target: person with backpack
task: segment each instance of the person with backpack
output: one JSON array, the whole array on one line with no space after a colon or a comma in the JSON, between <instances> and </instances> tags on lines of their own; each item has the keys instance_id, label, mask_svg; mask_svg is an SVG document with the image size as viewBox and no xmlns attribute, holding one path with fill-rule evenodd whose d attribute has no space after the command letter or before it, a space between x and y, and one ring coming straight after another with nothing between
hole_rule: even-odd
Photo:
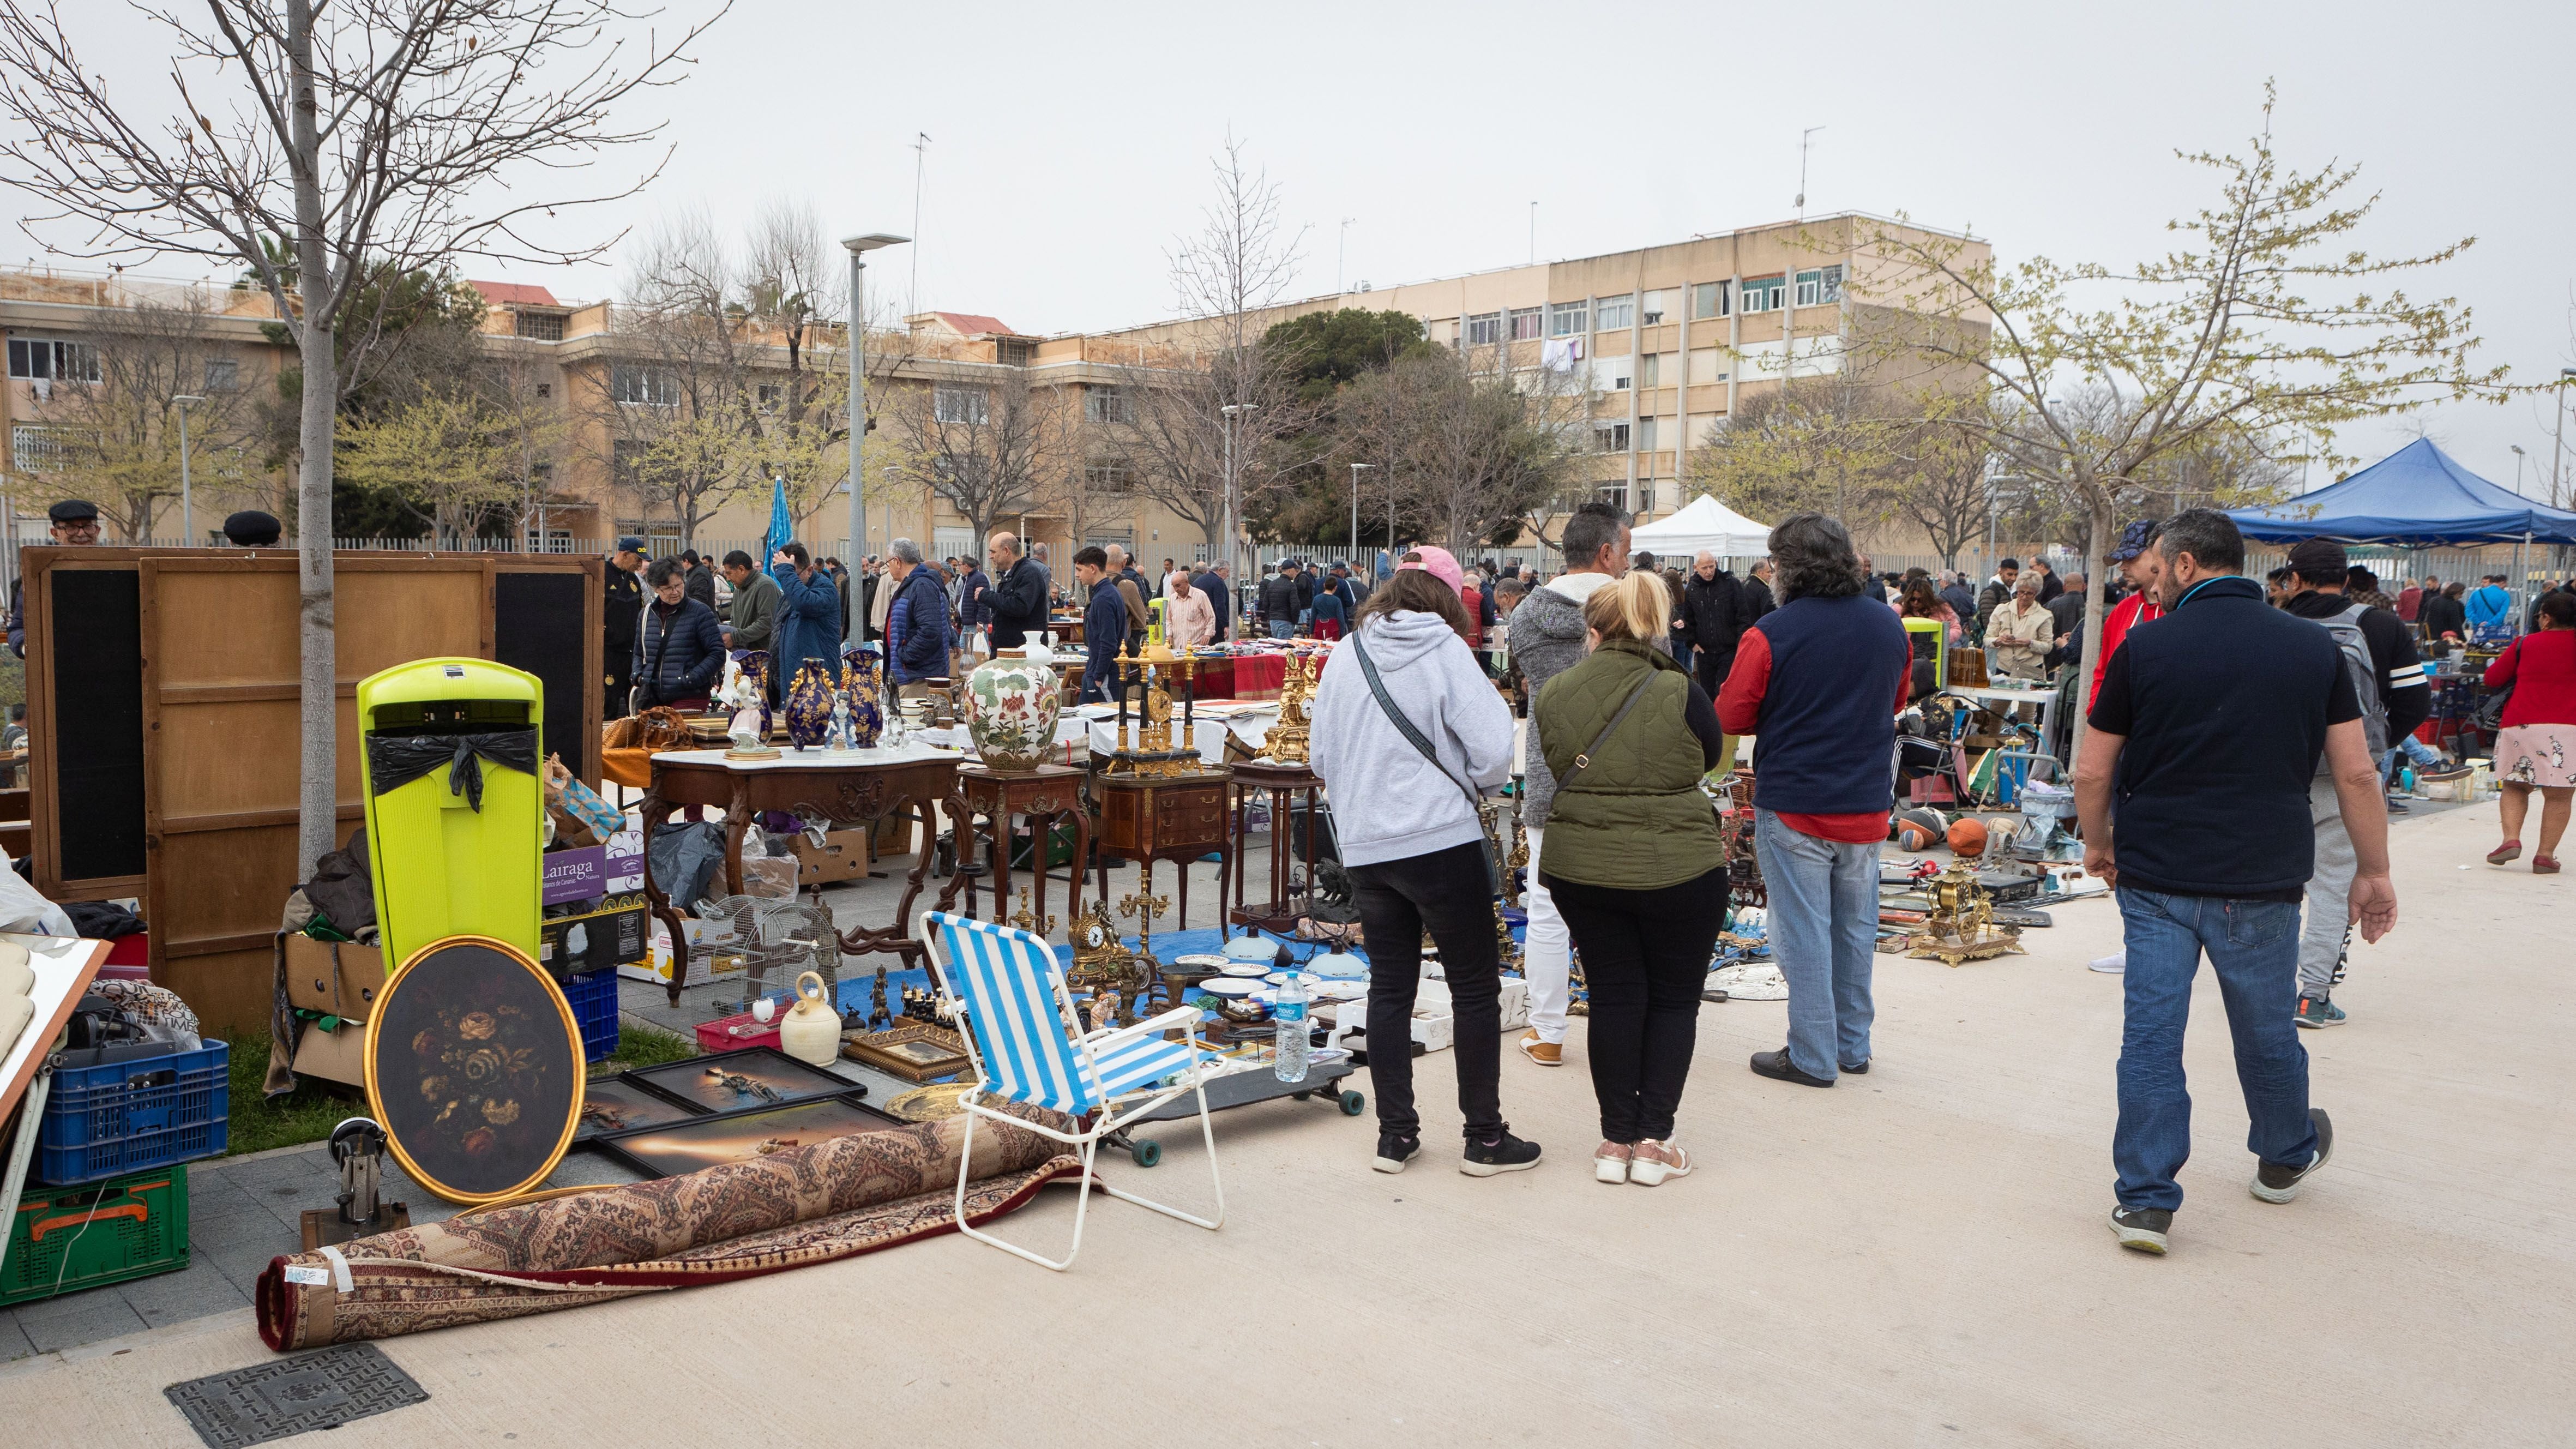
<instances>
[{"instance_id":1,"label":"person with backpack","mask_svg":"<svg viewBox=\"0 0 2576 1449\"><path fill-rule=\"evenodd\" d=\"M2375 762L2384 760L2392 742L2413 732L2430 714L2431 692L2408 625L2390 609L2363 606L2346 596L2347 562L2344 547L2330 540L2313 538L2293 546L2288 557L2292 575L2283 611L2323 626L2336 643L2361 705L2363 729ZM2346 1012L2331 1000L2331 990L2344 973L2350 934L2346 901L2356 864L2353 843L2343 821L2336 783L2321 760L2310 790L2311 816L2316 838L2315 871L2306 886L2307 913L2299 950L2296 1024L2321 1029L2345 1021Z\"/></svg>"}]
</instances>

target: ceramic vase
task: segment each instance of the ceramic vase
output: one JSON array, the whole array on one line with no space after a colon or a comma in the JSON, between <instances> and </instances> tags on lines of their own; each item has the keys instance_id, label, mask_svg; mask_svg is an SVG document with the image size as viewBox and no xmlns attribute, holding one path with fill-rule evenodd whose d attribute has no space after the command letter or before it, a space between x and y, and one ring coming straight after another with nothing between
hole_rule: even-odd
<instances>
[{"instance_id":1,"label":"ceramic vase","mask_svg":"<svg viewBox=\"0 0 2576 1449\"><path fill-rule=\"evenodd\" d=\"M852 748L871 749L879 746L884 722L884 695L877 664L872 656L862 656L849 666L849 713Z\"/></svg>"},{"instance_id":2,"label":"ceramic vase","mask_svg":"<svg viewBox=\"0 0 2576 1449\"><path fill-rule=\"evenodd\" d=\"M1060 703L1059 682L1053 670L1039 660L996 657L978 666L968 678L966 694L967 727L984 766L1005 773L1032 773L1053 754Z\"/></svg>"},{"instance_id":3,"label":"ceramic vase","mask_svg":"<svg viewBox=\"0 0 2576 1449\"><path fill-rule=\"evenodd\" d=\"M809 658L801 665L789 684L784 704L785 722L791 742L798 749L814 748L825 739L831 723L833 691L829 666L823 661Z\"/></svg>"},{"instance_id":4,"label":"ceramic vase","mask_svg":"<svg viewBox=\"0 0 2576 1449\"><path fill-rule=\"evenodd\" d=\"M819 1066L828 1066L838 1059L842 1026L841 1018L830 1004L828 990L818 973L808 971L801 974L797 983L799 1002L779 1020L780 1048L786 1055Z\"/></svg>"}]
</instances>

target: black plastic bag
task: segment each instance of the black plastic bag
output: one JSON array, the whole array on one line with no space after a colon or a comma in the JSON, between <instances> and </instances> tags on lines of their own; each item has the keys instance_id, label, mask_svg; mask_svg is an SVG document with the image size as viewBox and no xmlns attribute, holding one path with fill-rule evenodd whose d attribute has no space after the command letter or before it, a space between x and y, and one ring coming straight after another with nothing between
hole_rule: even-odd
<instances>
[{"instance_id":1,"label":"black plastic bag","mask_svg":"<svg viewBox=\"0 0 2576 1449\"><path fill-rule=\"evenodd\" d=\"M475 733L403 736L369 735L366 742L372 791L379 796L424 777L443 764L449 767L448 784L451 793L463 795L478 813L483 793L482 760L534 776L537 772L537 733L533 728Z\"/></svg>"}]
</instances>

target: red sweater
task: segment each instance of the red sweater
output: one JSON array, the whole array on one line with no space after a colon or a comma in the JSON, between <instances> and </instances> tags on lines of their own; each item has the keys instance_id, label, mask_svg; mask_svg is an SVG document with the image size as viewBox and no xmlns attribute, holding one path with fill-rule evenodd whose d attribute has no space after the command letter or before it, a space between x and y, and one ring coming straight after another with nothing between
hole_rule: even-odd
<instances>
[{"instance_id":1,"label":"red sweater","mask_svg":"<svg viewBox=\"0 0 2576 1449\"><path fill-rule=\"evenodd\" d=\"M1758 623L1741 636L1731 671L1723 684L1717 706L1721 728L1729 734L1741 736L1756 733L1772 670L1771 646ZM1884 811L1831 814L1780 812L1779 819L1791 828L1818 838L1845 843L1869 843L1886 839L1889 831L1889 814ZM1911 690L1911 653L1897 674L1892 713L1902 713Z\"/></svg>"},{"instance_id":2,"label":"red sweater","mask_svg":"<svg viewBox=\"0 0 2576 1449\"><path fill-rule=\"evenodd\" d=\"M2139 590L2122 599L2106 616L2092 674L2090 698L2099 698L2107 664L2130 630L2137 625L2160 618L2163 612L2145 591Z\"/></svg>"},{"instance_id":3,"label":"red sweater","mask_svg":"<svg viewBox=\"0 0 2576 1449\"><path fill-rule=\"evenodd\" d=\"M2511 681L2515 687L2501 720L2505 727L2539 724L2576 725L2576 629L2549 629L2521 636L2488 668L2483 681L2490 690Z\"/></svg>"}]
</instances>

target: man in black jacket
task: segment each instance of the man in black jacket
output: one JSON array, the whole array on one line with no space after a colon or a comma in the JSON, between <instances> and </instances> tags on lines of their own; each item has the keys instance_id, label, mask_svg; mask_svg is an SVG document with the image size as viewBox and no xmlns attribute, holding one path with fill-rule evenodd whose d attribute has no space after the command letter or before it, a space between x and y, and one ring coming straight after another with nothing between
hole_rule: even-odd
<instances>
[{"instance_id":1,"label":"man in black jacket","mask_svg":"<svg viewBox=\"0 0 2576 1449\"><path fill-rule=\"evenodd\" d=\"M604 720L627 717L635 673L633 657L645 595L638 574L643 565L641 536L621 536L604 572L605 598L603 618Z\"/></svg>"},{"instance_id":2,"label":"man in black jacket","mask_svg":"<svg viewBox=\"0 0 2576 1449\"><path fill-rule=\"evenodd\" d=\"M986 592L994 650L1024 647L1030 634L1044 632L1048 621L1049 582L1045 569L1033 559L1022 555L1017 537L1007 531L992 534L988 549L994 572L994 583Z\"/></svg>"},{"instance_id":3,"label":"man in black jacket","mask_svg":"<svg viewBox=\"0 0 2576 1449\"><path fill-rule=\"evenodd\" d=\"M1754 564L1742 584L1740 622L1744 628L1749 628L1776 607L1769 581L1773 571L1772 563L1766 558Z\"/></svg>"},{"instance_id":4,"label":"man in black jacket","mask_svg":"<svg viewBox=\"0 0 2576 1449\"><path fill-rule=\"evenodd\" d=\"M716 608L716 591L713 571L697 551L693 548L684 551L679 558L684 570L684 594L705 604L713 612Z\"/></svg>"},{"instance_id":5,"label":"man in black jacket","mask_svg":"<svg viewBox=\"0 0 2576 1449\"><path fill-rule=\"evenodd\" d=\"M1202 563L1194 565L1191 580L1192 587L1208 596L1215 618L1214 642L1226 642L1231 636L1230 631L1234 621L1231 610L1233 602L1227 579L1218 571L1223 565L1211 567Z\"/></svg>"},{"instance_id":6,"label":"man in black jacket","mask_svg":"<svg viewBox=\"0 0 2576 1449\"><path fill-rule=\"evenodd\" d=\"M1731 670L1738 643L1745 627L1743 587L1719 562L1713 552L1704 549L1697 554L1691 576L1685 581L1680 602L1678 635L1689 644L1694 673L1703 690L1714 699Z\"/></svg>"},{"instance_id":7,"label":"man in black jacket","mask_svg":"<svg viewBox=\"0 0 2576 1449\"><path fill-rule=\"evenodd\" d=\"M1292 637L1301 608L1299 574L1293 560L1281 564L1277 573L1262 581L1258 601L1269 637L1283 639Z\"/></svg>"}]
</instances>

